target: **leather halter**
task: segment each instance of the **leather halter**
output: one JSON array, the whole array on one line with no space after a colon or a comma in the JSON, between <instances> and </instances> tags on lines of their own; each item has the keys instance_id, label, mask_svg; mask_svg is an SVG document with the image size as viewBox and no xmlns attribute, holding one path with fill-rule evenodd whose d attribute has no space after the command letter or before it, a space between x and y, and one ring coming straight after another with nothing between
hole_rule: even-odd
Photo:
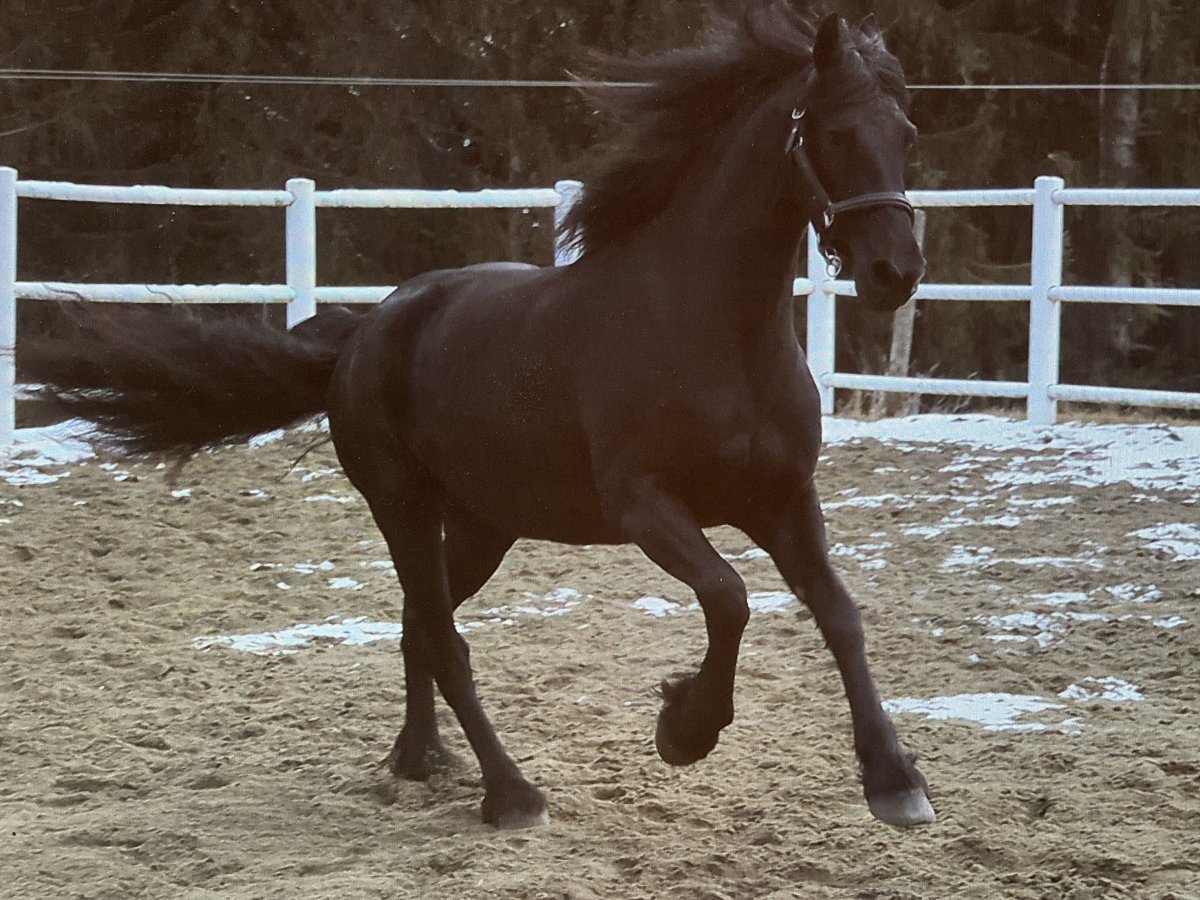
<instances>
[{"instance_id":1,"label":"leather halter","mask_svg":"<svg viewBox=\"0 0 1200 900\"><path fill-rule=\"evenodd\" d=\"M810 220L818 236L818 245L822 254L826 259L834 276L841 270L841 258L836 247L827 237L840 213L886 207L897 207L902 209L915 221L914 207L903 192L891 191L870 192L835 201L830 198L820 181L805 148L804 125L805 109L798 107L791 112L792 126L785 149L785 157L791 158L795 164L805 188L811 199L812 206L816 211Z\"/></svg>"}]
</instances>

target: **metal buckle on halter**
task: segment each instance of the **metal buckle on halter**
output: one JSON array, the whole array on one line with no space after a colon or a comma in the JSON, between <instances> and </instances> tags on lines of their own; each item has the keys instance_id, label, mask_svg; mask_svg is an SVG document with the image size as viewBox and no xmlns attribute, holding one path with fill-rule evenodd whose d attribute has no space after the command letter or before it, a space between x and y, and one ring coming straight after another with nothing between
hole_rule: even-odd
<instances>
[{"instance_id":1,"label":"metal buckle on halter","mask_svg":"<svg viewBox=\"0 0 1200 900\"><path fill-rule=\"evenodd\" d=\"M801 131L802 123L806 110L796 106L791 113L791 117L793 124L788 137L785 147L785 157L789 155L798 148L803 146L804 140Z\"/></svg>"}]
</instances>

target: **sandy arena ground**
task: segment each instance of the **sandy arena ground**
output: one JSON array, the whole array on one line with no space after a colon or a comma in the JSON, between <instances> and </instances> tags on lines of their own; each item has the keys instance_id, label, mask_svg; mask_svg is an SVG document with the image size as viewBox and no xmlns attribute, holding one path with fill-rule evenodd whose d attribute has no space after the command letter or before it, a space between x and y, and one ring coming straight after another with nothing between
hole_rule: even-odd
<instances>
[{"instance_id":1,"label":"sandy arena ground","mask_svg":"<svg viewBox=\"0 0 1200 900\"><path fill-rule=\"evenodd\" d=\"M665 766L652 749L659 678L699 662L704 626L688 592L630 549L518 544L494 580L461 612L485 705L528 776L548 791L553 823L537 830L498 833L480 824L478 767L444 705L444 732L462 765L429 784L396 781L377 767L401 724L400 593L368 514L325 445L288 472L312 433L200 457L173 482L151 463L36 461L33 444L0 482L0 579L5 605L0 647L0 896L118 898L874 898L1200 898L1200 429L1086 427L1044 433L987 420L921 418L891 428L837 422L819 474L838 566L863 607L874 670L907 745L919 754L940 818L934 826L900 833L870 819L857 782L846 704L829 653L769 563L733 530L711 533L745 576L756 605L739 670L738 717L710 758L686 770ZM974 445L924 442L930 435L976 441Z\"/></svg>"}]
</instances>

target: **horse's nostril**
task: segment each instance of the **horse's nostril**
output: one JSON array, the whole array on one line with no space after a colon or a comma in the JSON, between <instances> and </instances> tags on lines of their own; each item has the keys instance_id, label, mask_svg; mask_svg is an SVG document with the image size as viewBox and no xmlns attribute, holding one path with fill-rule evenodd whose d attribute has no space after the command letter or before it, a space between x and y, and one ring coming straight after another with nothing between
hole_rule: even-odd
<instances>
[{"instance_id":1,"label":"horse's nostril","mask_svg":"<svg viewBox=\"0 0 1200 900\"><path fill-rule=\"evenodd\" d=\"M879 259L872 264L870 271L875 284L880 288L899 292L904 291L911 295L915 290L922 273L918 270L903 271L889 260Z\"/></svg>"},{"instance_id":2,"label":"horse's nostril","mask_svg":"<svg viewBox=\"0 0 1200 900\"><path fill-rule=\"evenodd\" d=\"M887 260L880 259L874 262L871 267L871 275L881 286L890 287L901 287L905 277L895 265Z\"/></svg>"}]
</instances>

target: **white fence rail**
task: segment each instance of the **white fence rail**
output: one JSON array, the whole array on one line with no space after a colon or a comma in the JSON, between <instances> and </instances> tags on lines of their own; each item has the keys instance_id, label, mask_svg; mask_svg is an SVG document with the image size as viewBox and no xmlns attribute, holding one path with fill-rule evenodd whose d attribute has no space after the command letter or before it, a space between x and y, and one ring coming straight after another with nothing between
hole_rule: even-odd
<instances>
[{"instance_id":1,"label":"white fence rail","mask_svg":"<svg viewBox=\"0 0 1200 900\"><path fill-rule=\"evenodd\" d=\"M376 303L392 290L385 286L318 286L316 268L316 209L321 208L554 208L556 221L571 207L582 185L564 180L551 189L459 191L350 189L318 191L311 179L289 179L284 190L248 190L176 189L158 186L110 186L19 180L15 169L0 166L0 450L11 445L15 426L16 299L86 299L102 302L171 303L286 303L288 327L314 314L317 302ZM795 294L808 296L808 355L825 414L832 412L836 388L1026 399L1029 420L1043 425L1055 422L1059 400L1200 409L1200 394L1058 384L1060 310L1063 302L1200 305L1200 290L1062 286L1063 210L1066 205L1142 206L1200 206L1200 190L1135 190L1068 189L1060 178L1039 178L1034 189L909 192L917 207L1028 206L1033 209L1033 247L1030 285L922 285L916 296L921 300L1024 301L1030 304L1029 380L1021 382L888 377L837 372L834 364L836 296L854 294L853 283L830 277L810 235L808 278L796 278ZM285 209L285 284L217 285L91 284L17 281L17 209L19 199L159 205L272 207ZM573 258L570 248L557 246L555 264L569 264Z\"/></svg>"},{"instance_id":2,"label":"white fence rail","mask_svg":"<svg viewBox=\"0 0 1200 900\"><path fill-rule=\"evenodd\" d=\"M13 444L17 387L15 377L16 299L51 300L85 299L97 302L166 303L286 303L288 328L314 314L317 302L376 303L393 290L392 286L318 286L316 268L316 212L317 208L498 209L554 208L557 222L577 197L581 184L564 180L551 189L486 190L467 192L447 190L387 190L349 189L318 191L311 179L290 179L283 190L178 189L160 186L114 186L19 180L15 169L0 166L0 452ZM189 285L155 284L91 284L17 280L17 211L19 199L148 205L284 208L285 212L285 283ZM556 265L573 261L573 249L560 244L555 250Z\"/></svg>"}]
</instances>

